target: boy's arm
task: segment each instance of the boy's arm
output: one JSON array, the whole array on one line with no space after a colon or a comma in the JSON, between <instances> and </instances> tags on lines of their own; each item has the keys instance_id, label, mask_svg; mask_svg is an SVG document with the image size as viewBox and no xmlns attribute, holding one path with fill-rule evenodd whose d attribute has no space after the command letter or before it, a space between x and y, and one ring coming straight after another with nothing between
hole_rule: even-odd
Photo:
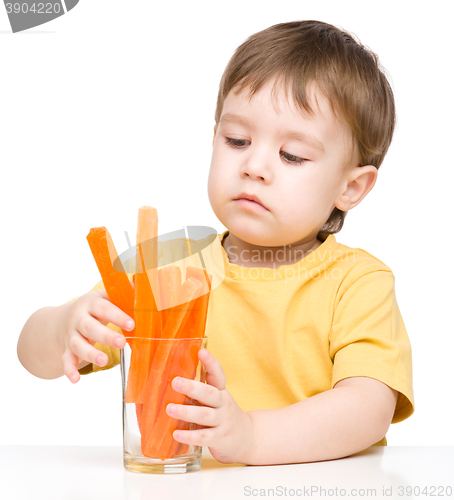
<instances>
[{"instance_id":1,"label":"boy's arm","mask_svg":"<svg viewBox=\"0 0 454 500\"><path fill-rule=\"evenodd\" d=\"M134 327L133 319L109 301L105 289L91 291L72 301L57 307L45 307L32 314L23 327L17 344L17 353L20 363L32 374L43 379L53 379L66 375L72 383L77 383L80 378L79 370L91 363L104 367L108 361L106 354L95 347L96 343L116 348L124 347L125 337L107 326L109 323L127 331L132 331Z\"/></svg>"},{"instance_id":2,"label":"boy's arm","mask_svg":"<svg viewBox=\"0 0 454 500\"><path fill-rule=\"evenodd\" d=\"M260 410L248 412L253 422L253 445L243 462L250 465L263 465L312 462L342 458L361 451L376 443L384 437L391 423L396 405L398 392L376 379L365 377L351 377L340 381L331 389L284 408L269 410Z\"/></svg>"},{"instance_id":3,"label":"boy's arm","mask_svg":"<svg viewBox=\"0 0 454 500\"><path fill-rule=\"evenodd\" d=\"M18 359L21 363L29 372L37 377L44 379L54 379L65 375L61 361L64 349L56 333L56 325L60 323L62 315L67 314L72 304L68 303L57 307L45 307L38 310L32 314L25 324L18 339L17 350ZM89 361L81 360L79 365L79 369L87 365Z\"/></svg>"},{"instance_id":4,"label":"boy's arm","mask_svg":"<svg viewBox=\"0 0 454 500\"><path fill-rule=\"evenodd\" d=\"M174 390L198 401L200 405L170 404L166 407L167 414L176 419L199 424L200 428L193 430L176 430L173 434L174 439L182 443L208 447L214 458L224 463L242 463L250 465L270 465L312 462L342 458L361 451L375 444L384 437L394 417L398 392L375 378L359 376L345 378L337 382L333 388L289 406L277 409L258 410L247 412L240 408L226 388L226 376L218 360L206 349L200 349L198 356L206 368L206 384L176 376L171 385Z\"/></svg>"}]
</instances>

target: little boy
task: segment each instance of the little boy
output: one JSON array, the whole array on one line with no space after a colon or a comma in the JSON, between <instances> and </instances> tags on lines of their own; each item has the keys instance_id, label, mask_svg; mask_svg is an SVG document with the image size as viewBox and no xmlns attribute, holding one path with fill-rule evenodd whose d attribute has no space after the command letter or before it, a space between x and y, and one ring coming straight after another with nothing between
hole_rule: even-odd
<instances>
[{"instance_id":1,"label":"little boy","mask_svg":"<svg viewBox=\"0 0 454 500\"><path fill-rule=\"evenodd\" d=\"M259 465L309 462L341 458L361 451L372 445L386 445L388 425L404 420L414 413L411 347L396 300L393 272L382 262L362 249L350 248L337 242L333 234L341 230L346 213L360 203L373 187L392 138L395 122L394 98L389 83L379 67L378 58L344 31L320 21L301 21L277 24L251 36L235 51L222 77L216 107L212 159L207 191L213 211L228 230L218 236L222 249L223 282L211 292L206 331L210 346L198 353L207 371L207 385L177 377L172 383L173 389L199 401L201 406L167 405L169 416L201 425L198 431L175 431L174 438L179 442L208 447L218 461ZM18 356L24 367L39 378L55 378L64 374L75 384L81 375L119 364L119 349L126 344L120 329L133 330L133 320L109 302L101 284L88 293L64 305L37 310L25 324L18 342Z\"/></svg>"}]
</instances>

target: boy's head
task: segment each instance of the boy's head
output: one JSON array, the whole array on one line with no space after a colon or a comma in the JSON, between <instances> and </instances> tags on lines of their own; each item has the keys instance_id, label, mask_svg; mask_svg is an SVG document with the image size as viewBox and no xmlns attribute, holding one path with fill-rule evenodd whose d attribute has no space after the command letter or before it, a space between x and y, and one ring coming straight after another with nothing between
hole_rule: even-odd
<instances>
[{"instance_id":1,"label":"boy's head","mask_svg":"<svg viewBox=\"0 0 454 500\"><path fill-rule=\"evenodd\" d=\"M394 93L379 66L378 57L353 39L350 35L331 25L316 21L299 21L275 25L251 36L237 49L228 64L221 80L215 116L216 121L212 160L208 185L210 201L217 216L226 227L245 241L262 246L278 246L314 237L321 233L335 233L341 229L346 212L358 204L374 186L377 173L391 142L395 124ZM233 200L244 192L258 196L268 211L256 212ZM286 131L295 132L319 141L319 147L286 135ZM242 116L247 122L236 120L231 115Z\"/></svg>"}]
</instances>

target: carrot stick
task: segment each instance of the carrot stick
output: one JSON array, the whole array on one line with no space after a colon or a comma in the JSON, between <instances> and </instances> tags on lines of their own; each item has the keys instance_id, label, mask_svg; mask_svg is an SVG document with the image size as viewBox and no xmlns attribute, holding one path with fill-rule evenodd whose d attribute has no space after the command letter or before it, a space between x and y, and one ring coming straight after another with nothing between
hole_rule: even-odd
<instances>
[{"instance_id":1,"label":"carrot stick","mask_svg":"<svg viewBox=\"0 0 454 500\"><path fill-rule=\"evenodd\" d=\"M178 296L181 286L181 270L176 266L166 266L158 271L158 275L161 291L161 300L165 308L165 309L156 312L161 315L162 328L164 329L166 321L171 309L177 302ZM145 399L145 389L146 381L154 354L153 352L150 357L150 365L146 367L146 372L143 370L143 378L142 389L137 401L139 403L144 403ZM152 347L155 349L160 344L155 342ZM161 338L162 334L161 332L160 334L155 336L157 338Z\"/></svg>"},{"instance_id":2,"label":"carrot stick","mask_svg":"<svg viewBox=\"0 0 454 500\"><path fill-rule=\"evenodd\" d=\"M193 278L189 278L181 286L177 299L177 305L172 308L163 331L162 338L165 339L173 339L178 337L179 332L183 331L191 311L194 305L196 297L200 294L203 284Z\"/></svg>"},{"instance_id":3,"label":"carrot stick","mask_svg":"<svg viewBox=\"0 0 454 500\"><path fill-rule=\"evenodd\" d=\"M176 342L166 342L165 339L174 339L178 337L178 333L184 330L184 326L194 305L194 297L198 296L203 285L198 281L193 278L190 278L183 283L178 294L178 305L172 309L163 332L162 339L157 347L151 366L145 387L144 396L144 403L142 417L142 427L143 431L141 444L143 456L153 456L148 454L147 448L158 413L160 404L167 386L171 367L177 344Z\"/></svg>"},{"instance_id":4,"label":"carrot stick","mask_svg":"<svg viewBox=\"0 0 454 500\"><path fill-rule=\"evenodd\" d=\"M206 270L190 266L186 268L186 279L192 277L198 280L204 284L204 289L200 292L201 296L197 298L188 320L185 326L184 337L189 338L199 338L203 337L205 333L206 319L211 288L212 276L208 274ZM189 423L182 421L169 420L165 418L169 416L165 413L164 421L167 425L167 429L153 434L159 436L160 434L168 436L159 444L159 448L161 455L159 458L171 458L177 453L181 455L188 452L189 445L183 443L179 443L173 439L173 434L174 430L179 428L189 430ZM174 398L175 392L169 386L161 404L160 415L162 416L163 407L165 409L168 403L183 404L180 400L182 398ZM184 377L194 379L195 373L188 376L180 375ZM191 404L190 399L186 398L185 404ZM202 341L199 342L198 350L200 350ZM198 358L197 356L195 367L197 366ZM168 451L165 447L169 447Z\"/></svg>"},{"instance_id":5,"label":"carrot stick","mask_svg":"<svg viewBox=\"0 0 454 500\"><path fill-rule=\"evenodd\" d=\"M151 207L140 207L138 217L136 267L134 298L135 319L136 323L135 336L144 338L161 337L161 315L157 308L145 268L146 256L155 248L145 245L145 242L157 238L157 230L158 222L156 209ZM150 341L132 345L132 350L125 399L125 403L141 403L140 395L148 373L153 353L154 344ZM148 256L149 261L153 260L152 256Z\"/></svg>"},{"instance_id":6,"label":"carrot stick","mask_svg":"<svg viewBox=\"0 0 454 500\"><path fill-rule=\"evenodd\" d=\"M161 306L160 291L158 279L158 234L157 230L158 226L158 222L157 209L150 207L143 207L139 210L146 210L148 214L147 218L148 218L151 231L141 240L141 247L143 259L141 268L142 272L146 272L150 283L156 306L158 311L161 311L162 307Z\"/></svg>"},{"instance_id":7,"label":"carrot stick","mask_svg":"<svg viewBox=\"0 0 454 500\"><path fill-rule=\"evenodd\" d=\"M191 277L203 283L203 289L200 296L196 300L195 304L185 328L185 336L189 338L199 338L204 337L205 333L207 315L211 289L212 277L206 270L190 266L188 266L186 270L186 279L191 278Z\"/></svg>"},{"instance_id":8,"label":"carrot stick","mask_svg":"<svg viewBox=\"0 0 454 500\"><path fill-rule=\"evenodd\" d=\"M203 288L201 292L201 296L211 291L212 276L204 269L199 268L191 266L186 267L186 280L191 277L198 280L203 284Z\"/></svg>"},{"instance_id":9,"label":"carrot stick","mask_svg":"<svg viewBox=\"0 0 454 500\"><path fill-rule=\"evenodd\" d=\"M125 397L125 403L139 403L139 397L146 379L150 364L150 359L153 354L153 341L142 340L134 342L131 346L131 355ZM140 303L140 299L146 299L146 294L147 287L151 293L151 290L146 273L141 273L136 276L135 290L136 294L136 299L135 303L139 304L135 312L136 325L135 330L137 337L146 337L151 335L151 316L150 311L146 311Z\"/></svg>"},{"instance_id":10,"label":"carrot stick","mask_svg":"<svg viewBox=\"0 0 454 500\"><path fill-rule=\"evenodd\" d=\"M158 270L158 279L160 287L162 307L161 314L162 314L163 328L165 327L165 324L170 313L170 309L177 304L177 299L181 286L181 271L178 266L168 265Z\"/></svg>"},{"instance_id":11,"label":"carrot stick","mask_svg":"<svg viewBox=\"0 0 454 500\"><path fill-rule=\"evenodd\" d=\"M176 453L175 441L173 437L173 433L177 427L179 421L167 415L166 408L169 403L183 404L186 396L173 390L171 386L171 381L177 376L193 380L195 376L198 363L198 353L203 341L202 339L196 339L192 341L184 340L180 341L175 356L175 362L172 366L170 372L170 383L166 388L153 431L153 438L147 449L151 456L163 459L172 457Z\"/></svg>"},{"instance_id":12,"label":"carrot stick","mask_svg":"<svg viewBox=\"0 0 454 500\"><path fill-rule=\"evenodd\" d=\"M161 444L164 438L164 434L167 433L171 425L171 421L177 423L177 420L167 415L166 410L167 405L171 402L178 404L182 404L185 398L184 394L178 393L172 389L171 384L172 380L177 376L183 376L182 373L186 373L182 369L178 370L178 364L172 364L169 374L169 382L165 389L164 393L152 431L150 442L148 444L147 451L150 457L151 456L164 459L170 445L170 440L168 445L165 449L161 448ZM180 341L176 347L174 356L173 357L175 361L182 359L185 350L184 341Z\"/></svg>"},{"instance_id":13,"label":"carrot stick","mask_svg":"<svg viewBox=\"0 0 454 500\"><path fill-rule=\"evenodd\" d=\"M158 270L158 278L160 286L161 298L163 305L163 309L160 311L162 319L162 328L164 328L171 307L172 307L176 304L179 291L181 287L181 271L179 267L175 266L167 266ZM145 375L143 379L142 391L137 400L136 406L140 406L140 410L136 410L140 431L141 429L141 419L145 394L144 392L146 379L149 370L149 366L147 366ZM151 292L151 288L147 277L148 288ZM144 262L139 262L138 266L143 266ZM155 335L158 338L162 335ZM152 358L150 354L150 359L152 362ZM152 348L156 348L155 344Z\"/></svg>"},{"instance_id":14,"label":"carrot stick","mask_svg":"<svg viewBox=\"0 0 454 500\"><path fill-rule=\"evenodd\" d=\"M104 227L99 227L95 228L91 228L89 233L86 237L99 271L101 275L104 286L110 301L128 315L134 319L134 290L125 272L108 230ZM123 334L130 337L134 336L135 330L127 332L122 330ZM114 261L116 269L113 266Z\"/></svg>"},{"instance_id":15,"label":"carrot stick","mask_svg":"<svg viewBox=\"0 0 454 500\"><path fill-rule=\"evenodd\" d=\"M170 420L165 410L168 403L183 404L181 400L181 395L175 396L177 393L169 386L168 386L161 405L160 412L156 422L158 429L153 432L153 436L167 436L162 438L161 442L156 444L153 452L160 452L159 458L172 458L177 452L178 444L181 445L179 453L187 453L188 449L188 445L176 442L173 438L173 431L180 425L183 429L184 425L174 419ZM202 282L204 286L200 293L201 295L196 300L193 308L184 329L184 337L189 338L200 338L204 336L205 331L208 306L211 288L212 276L208 274L206 270L190 266L186 268L186 279L192 277ZM179 375L184 377L194 379L195 371L193 375ZM198 351L201 347L202 341L199 341ZM178 357L174 359L181 363L180 358Z\"/></svg>"},{"instance_id":16,"label":"carrot stick","mask_svg":"<svg viewBox=\"0 0 454 500\"><path fill-rule=\"evenodd\" d=\"M138 319L142 327L140 331L140 336L147 338L160 338L162 333L162 317L160 312L157 307L157 303L146 272L146 262L152 262L157 263L158 220L156 209L151 207L144 206L139 209L137 237L137 244L136 265L140 270L138 277L138 289L135 294L134 308L138 315ZM135 336L139 336L138 332Z\"/></svg>"}]
</instances>

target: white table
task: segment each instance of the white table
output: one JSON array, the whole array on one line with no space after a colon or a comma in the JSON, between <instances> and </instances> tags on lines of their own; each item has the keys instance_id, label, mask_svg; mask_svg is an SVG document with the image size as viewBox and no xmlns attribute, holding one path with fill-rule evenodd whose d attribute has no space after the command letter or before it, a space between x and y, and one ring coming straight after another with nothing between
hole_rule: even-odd
<instances>
[{"instance_id":1,"label":"white table","mask_svg":"<svg viewBox=\"0 0 454 500\"><path fill-rule=\"evenodd\" d=\"M122 447L51 446L0 446L0 500L92 500L146 500L150 499L169 500L232 500L248 498L320 498L357 496L364 498L410 498L446 500L454 499L454 447L373 447L352 456L332 461L273 466L260 466L226 465L218 462L204 448L202 468L199 472L171 475L154 475L134 473L124 470Z\"/></svg>"}]
</instances>

